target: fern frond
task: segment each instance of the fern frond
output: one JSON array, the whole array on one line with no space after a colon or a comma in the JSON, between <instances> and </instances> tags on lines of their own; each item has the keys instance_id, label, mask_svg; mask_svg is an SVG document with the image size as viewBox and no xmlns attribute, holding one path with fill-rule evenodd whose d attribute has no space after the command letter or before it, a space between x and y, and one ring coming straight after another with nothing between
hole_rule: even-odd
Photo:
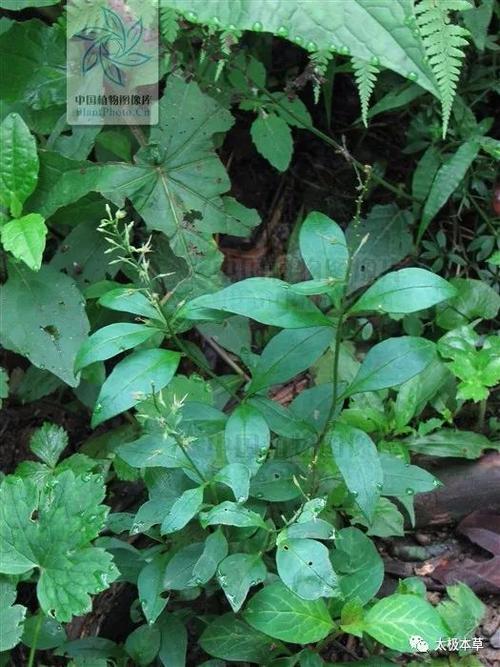
<instances>
[{"instance_id":1,"label":"fern frond","mask_svg":"<svg viewBox=\"0 0 500 667\"><path fill-rule=\"evenodd\" d=\"M316 104L318 103L321 90L321 84L323 83L329 63L333 57L333 55L330 51L324 50L319 50L310 54L309 58L312 69L313 77L312 81L313 83L314 99Z\"/></svg>"},{"instance_id":2,"label":"fern frond","mask_svg":"<svg viewBox=\"0 0 500 667\"><path fill-rule=\"evenodd\" d=\"M160 34L163 40L167 44L172 44L177 37L179 30L178 15L174 9L163 6L160 8L159 19Z\"/></svg>"},{"instance_id":3,"label":"fern frond","mask_svg":"<svg viewBox=\"0 0 500 667\"><path fill-rule=\"evenodd\" d=\"M375 86L376 81L379 71L379 67L375 63L360 59L356 57L352 57L352 62L361 105L361 112L363 123L367 128L368 111L370 99Z\"/></svg>"},{"instance_id":4,"label":"fern frond","mask_svg":"<svg viewBox=\"0 0 500 667\"><path fill-rule=\"evenodd\" d=\"M437 82L442 108L443 139L446 135L451 111L463 60L465 54L463 49L468 43L466 37L470 34L466 29L451 22L449 14L453 11L459 11L471 8L468 0L420 0L415 7L415 12L426 55Z\"/></svg>"}]
</instances>

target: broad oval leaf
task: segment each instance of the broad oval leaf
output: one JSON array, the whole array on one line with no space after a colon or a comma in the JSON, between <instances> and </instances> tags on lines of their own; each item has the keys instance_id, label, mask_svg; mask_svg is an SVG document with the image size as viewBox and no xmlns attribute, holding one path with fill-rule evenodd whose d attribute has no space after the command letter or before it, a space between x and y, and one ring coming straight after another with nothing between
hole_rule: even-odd
<instances>
[{"instance_id":1,"label":"broad oval leaf","mask_svg":"<svg viewBox=\"0 0 500 667\"><path fill-rule=\"evenodd\" d=\"M369 521L372 519L381 491L383 479L383 473L377 449L371 438L363 431L338 421L331 433L331 446L334 459L349 490L353 495L358 506Z\"/></svg>"},{"instance_id":2,"label":"broad oval leaf","mask_svg":"<svg viewBox=\"0 0 500 667\"><path fill-rule=\"evenodd\" d=\"M293 139L289 125L281 118L274 113L268 113L261 115L252 123L251 130L252 139L259 153L264 157L278 170L283 172L288 168L293 152Z\"/></svg>"},{"instance_id":3,"label":"broad oval leaf","mask_svg":"<svg viewBox=\"0 0 500 667\"><path fill-rule=\"evenodd\" d=\"M252 392L286 381L310 367L321 355L327 348L332 340L334 332L333 327L310 327L302 329L283 330L271 339L264 349L255 366L252 370L252 380L247 391Z\"/></svg>"},{"instance_id":4,"label":"broad oval leaf","mask_svg":"<svg viewBox=\"0 0 500 667\"><path fill-rule=\"evenodd\" d=\"M387 274L375 282L358 300L348 312L354 314L369 311L373 311L393 313L410 313L425 309L447 299L452 298L456 295L456 289L449 283L439 276L429 271L418 268L407 268Z\"/></svg>"},{"instance_id":5,"label":"broad oval leaf","mask_svg":"<svg viewBox=\"0 0 500 667\"><path fill-rule=\"evenodd\" d=\"M383 582L384 574L384 564L373 542L360 530L354 527L350 527L339 530L336 537L335 548L331 554L331 559L339 580L340 588L346 600L360 599L361 604L365 604L375 596Z\"/></svg>"},{"instance_id":6,"label":"broad oval leaf","mask_svg":"<svg viewBox=\"0 0 500 667\"><path fill-rule=\"evenodd\" d=\"M406 654L415 651L410 642L410 638L415 635L420 636L428 645L429 652L435 650L438 640L447 638L449 633L436 609L426 600L416 595L394 594L377 602L367 613L364 619L363 630L383 645Z\"/></svg>"},{"instance_id":7,"label":"broad oval leaf","mask_svg":"<svg viewBox=\"0 0 500 667\"><path fill-rule=\"evenodd\" d=\"M219 565L217 573L217 578L224 593L234 612L238 612L243 604L250 588L263 582L266 577L267 571L260 555L254 554L237 553L227 556Z\"/></svg>"},{"instance_id":8,"label":"broad oval leaf","mask_svg":"<svg viewBox=\"0 0 500 667\"><path fill-rule=\"evenodd\" d=\"M338 224L322 213L312 212L307 217L301 227L299 237L300 250L305 263L314 279L333 279L341 282L345 280L348 266L349 254L344 233Z\"/></svg>"},{"instance_id":9,"label":"broad oval leaf","mask_svg":"<svg viewBox=\"0 0 500 667\"><path fill-rule=\"evenodd\" d=\"M265 664L272 654L275 644L272 639L253 628L233 614L229 613L218 617L209 624L201 636L199 641L201 648L210 655L223 660L249 662L260 664Z\"/></svg>"},{"instance_id":10,"label":"broad oval leaf","mask_svg":"<svg viewBox=\"0 0 500 667\"><path fill-rule=\"evenodd\" d=\"M169 350L160 349L136 351L117 364L112 372L104 383L97 399L92 418L92 426L94 427L106 420L128 409L143 400L147 396L163 389L173 377L180 359L180 354Z\"/></svg>"},{"instance_id":11,"label":"broad oval leaf","mask_svg":"<svg viewBox=\"0 0 500 667\"><path fill-rule=\"evenodd\" d=\"M328 549L320 542L310 539L288 539L280 543L276 552L276 561L278 573L281 579L286 586L301 598L307 600L316 600L323 597L331 597L340 596L337 578L330 561Z\"/></svg>"},{"instance_id":12,"label":"broad oval leaf","mask_svg":"<svg viewBox=\"0 0 500 667\"><path fill-rule=\"evenodd\" d=\"M266 420L253 406L246 404L240 404L233 412L227 422L225 430L225 450L228 463L241 463L248 467L252 474L255 474L265 459L270 445L270 432Z\"/></svg>"},{"instance_id":13,"label":"broad oval leaf","mask_svg":"<svg viewBox=\"0 0 500 667\"><path fill-rule=\"evenodd\" d=\"M250 495L271 502L283 502L294 499L299 496L301 492L295 481L301 471L297 465L291 462L276 459L265 462L257 472L250 486Z\"/></svg>"},{"instance_id":14,"label":"broad oval leaf","mask_svg":"<svg viewBox=\"0 0 500 667\"><path fill-rule=\"evenodd\" d=\"M213 0L205 5L197 0L167 0L167 4L183 13L190 20L212 24L215 16L220 30L229 29L233 26L238 30L263 30L288 39L312 50L338 50L368 61L375 57L382 67L391 69L406 77L411 74L423 88L437 94L433 76L424 59L425 55L421 39L412 29L413 5L405 0L385 0L377 2L367 2L363 0L336 0L333 6L323 0L295 0L292 10L287 0L268 0L264 3L257 3L252 0L243 0L236 14L232 5L224 0Z\"/></svg>"},{"instance_id":15,"label":"broad oval leaf","mask_svg":"<svg viewBox=\"0 0 500 667\"><path fill-rule=\"evenodd\" d=\"M435 346L433 342L419 337L404 336L395 338L389 338L371 348L367 354L358 372L346 391L346 396L361 392L374 391L400 385L424 370L436 357Z\"/></svg>"},{"instance_id":16,"label":"broad oval leaf","mask_svg":"<svg viewBox=\"0 0 500 667\"><path fill-rule=\"evenodd\" d=\"M28 267L34 271L38 271L41 266L42 258L45 247L45 239L47 232L47 228L43 217L36 213L31 213L20 218L15 219L8 222L1 228L1 240L5 250L9 251L16 258L24 262Z\"/></svg>"},{"instance_id":17,"label":"broad oval leaf","mask_svg":"<svg viewBox=\"0 0 500 667\"><path fill-rule=\"evenodd\" d=\"M72 279L48 266L44 266L36 273L21 265L12 263L9 267L9 280L0 287L0 339L4 348L12 350L26 357L38 368L49 371L71 386L76 387L79 381L74 374L74 361L78 350L86 339L89 327L83 298Z\"/></svg>"},{"instance_id":18,"label":"broad oval leaf","mask_svg":"<svg viewBox=\"0 0 500 667\"><path fill-rule=\"evenodd\" d=\"M254 527L267 529L267 526L259 514L243 506L231 501L225 501L210 509L209 511L200 513L200 522L203 528L205 528L210 525L227 525L241 527Z\"/></svg>"},{"instance_id":19,"label":"broad oval leaf","mask_svg":"<svg viewBox=\"0 0 500 667\"><path fill-rule=\"evenodd\" d=\"M107 326L100 329L90 336L80 349L76 357L75 364L75 370L77 371L95 362L105 360L117 355L124 351L139 345L158 333L158 329L139 324L127 323L116 323Z\"/></svg>"},{"instance_id":20,"label":"broad oval leaf","mask_svg":"<svg viewBox=\"0 0 500 667\"><path fill-rule=\"evenodd\" d=\"M284 328L296 328L332 325L328 319L307 297L293 293L285 282L274 278L250 278L231 285L216 293L201 296L194 299L183 306L178 313L178 317L190 320L219 320L225 317L224 313L239 314L259 322Z\"/></svg>"},{"instance_id":21,"label":"broad oval leaf","mask_svg":"<svg viewBox=\"0 0 500 667\"><path fill-rule=\"evenodd\" d=\"M304 600L292 592L283 583L279 582L266 586L251 598L243 614L244 620L254 628L274 638L291 643L305 644L319 641L323 639L333 630L334 626L325 603L322 599L316 600Z\"/></svg>"}]
</instances>

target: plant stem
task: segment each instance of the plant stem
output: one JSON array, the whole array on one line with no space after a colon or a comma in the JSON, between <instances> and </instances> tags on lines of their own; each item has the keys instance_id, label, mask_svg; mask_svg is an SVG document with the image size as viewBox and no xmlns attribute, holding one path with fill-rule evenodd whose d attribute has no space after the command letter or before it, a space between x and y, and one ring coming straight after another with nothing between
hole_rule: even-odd
<instances>
[{"instance_id":1,"label":"plant stem","mask_svg":"<svg viewBox=\"0 0 500 667\"><path fill-rule=\"evenodd\" d=\"M486 412L487 406L487 399L482 399L479 404L477 424L477 428L480 433L484 431Z\"/></svg>"},{"instance_id":2,"label":"plant stem","mask_svg":"<svg viewBox=\"0 0 500 667\"><path fill-rule=\"evenodd\" d=\"M31 649L30 650L28 662L27 667L33 667L36 650L43 620L43 613L39 610L37 619L34 630Z\"/></svg>"}]
</instances>

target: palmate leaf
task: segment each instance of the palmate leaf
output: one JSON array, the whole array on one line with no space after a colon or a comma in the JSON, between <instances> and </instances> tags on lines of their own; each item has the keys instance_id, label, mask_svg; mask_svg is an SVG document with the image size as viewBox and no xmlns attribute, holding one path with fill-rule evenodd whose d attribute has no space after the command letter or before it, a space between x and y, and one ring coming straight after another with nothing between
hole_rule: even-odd
<instances>
[{"instance_id":1,"label":"palmate leaf","mask_svg":"<svg viewBox=\"0 0 500 667\"><path fill-rule=\"evenodd\" d=\"M41 492L31 480L10 476L5 479L0 488L0 571L7 574L22 574L34 568L41 569L37 587L37 596L43 612L65 622L70 620L73 615L82 615L91 609L90 595L104 590L119 575L110 555L100 548L92 547L91 542L103 527L108 509L100 503L104 497L104 486L102 478L96 475L77 477L68 469L46 485Z\"/></svg>"},{"instance_id":2,"label":"palmate leaf","mask_svg":"<svg viewBox=\"0 0 500 667\"><path fill-rule=\"evenodd\" d=\"M136 164L116 163L100 165L66 160L49 152L43 152L39 187L29 201L29 209L38 211L47 218L60 208L76 201L91 191L99 192L120 207L128 197L150 230L157 230L165 234L175 255L184 261L184 274L175 278L187 278L191 296L215 289L218 285L217 275L222 259L213 238L213 233L232 233L232 225L241 228L241 223L230 214L220 196L229 190L230 183L225 170L213 148L212 135L227 131L233 123L232 116L213 99L202 93L195 82L187 83L179 76L171 76L168 80L165 94L160 103L160 124L151 128L149 144L141 149L136 156Z\"/></svg>"},{"instance_id":3,"label":"palmate leaf","mask_svg":"<svg viewBox=\"0 0 500 667\"><path fill-rule=\"evenodd\" d=\"M425 62L422 42L412 28L413 0L336 0L330 3L323 0L267 0L263 3L252 0L240 0L237 4L223 0L212 0L208 3L197 0L161 0L161 6L175 8L189 20L211 25L220 30L249 30L270 32L277 36L284 37L314 53L320 51L336 51L368 61L377 57L381 66L417 80L420 86L437 95L437 91L429 65Z\"/></svg>"},{"instance_id":4,"label":"palmate leaf","mask_svg":"<svg viewBox=\"0 0 500 667\"><path fill-rule=\"evenodd\" d=\"M464 28L451 22L449 15L451 11L466 10L471 8L471 4L466 0L421 0L415 7L415 12L426 55L436 79L442 107L443 127L443 139L446 135L452 106L460 73L461 64L465 54L463 49L468 43L467 39L469 32Z\"/></svg>"}]
</instances>

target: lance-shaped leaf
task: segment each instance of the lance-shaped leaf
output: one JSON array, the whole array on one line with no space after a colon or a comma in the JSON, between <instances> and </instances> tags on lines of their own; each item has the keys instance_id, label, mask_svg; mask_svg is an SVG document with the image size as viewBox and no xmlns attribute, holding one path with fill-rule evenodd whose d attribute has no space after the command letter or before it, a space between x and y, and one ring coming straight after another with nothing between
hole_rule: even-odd
<instances>
[{"instance_id":1,"label":"lance-shaped leaf","mask_svg":"<svg viewBox=\"0 0 500 667\"><path fill-rule=\"evenodd\" d=\"M2 160L0 164L0 204L11 210L14 217L20 216L24 202L34 189L37 181L39 165L35 140L21 117L16 113L11 113L0 123L0 144L2 148Z\"/></svg>"},{"instance_id":2,"label":"lance-shaped leaf","mask_svg":"<svg viewBox=\"0 0 500 667\"><path fill-rule=\"evenodd\" d=\"M285 282L274 278L251 278L233 284L214 294L209 294L195 298L180 309L178 316L191 320L220 320L228 316L224 313L243 315L261 323L286 328L296 328L331 325L328 319L307 297L293 293Z\"/></svg>"},{"instance_id":3,"label":"lance-shaped leaf","mask_svg":"<svg viewBox=\"0 0 500 667\"><path fill-rule=\"evenodd\" d=\"M404 336L396 338L389 338L371 348L367 354L357 374L345 393L349 395L361 392L374 391L400 385L424 370L436 357L435 346L433 342L419 337Z\"/></svg>"},{"instance_id":4,"label":"lance-shaped leaf","mask_svg":"<svg viewBox=\"0 0 500 667\"><path fill-rule=\"evenodd\" d=\"M93 547L91 542L103 527L108 508L100 504L104 497L104 485L101 477L89 474L83 477L75 477L72 471L67 470L48 483L40 493L33 481L12 476L6 478L0 488L0 571L9 574L21 574L38 567L40 571L37 587L37 595L40 606L45 614L54 616L57 620L67 622L75 615L82 615L91 609L90 595L105 590L119 574L112 562L111 556L102 549Z\"/></svg>"},{"instance_id":5,"label":"lance-shaped leaf","mask_svg":"<svg viewBox=\"0 0 500 667\"><path fill-rule=\"evenodd\" d=\"M457 292L453 286L441 277L429 271L418 268L408 268L386 274L372 285L351 308L349 313L354 314L366 311L373 311L395 313L410 313L428 308L440 302L455 296Z\"/></svg>"},{"instance_id":6,"label":"lance-shaped leaf","mask_svg":"<svg viewBox=\"0 0 500 667\"><path fill-rule=\"evenodd\" d=\"M358 506L369 521L371 520L382 489L383 475L378 453L375 445L371 439L365 432L346 424L340 422L335 425L331 435L331 446L334 459L349 490L353 495Z\"/></svg>"},{"instance_id":7,"label":"lance-shaped leaf","mask_svg":"<svg viewBox=\"0 0 500 667\"><path fill-rule=\"evenodd\" d=\"M97 399L91 423L94 427L106 420L128 409L144 399L149 395L161 390L168 384L174 375L180 359L180 354L169 350L157 349L136 351L120 362L116 366L104 383Z\"/></svg>"}]
</instances>

